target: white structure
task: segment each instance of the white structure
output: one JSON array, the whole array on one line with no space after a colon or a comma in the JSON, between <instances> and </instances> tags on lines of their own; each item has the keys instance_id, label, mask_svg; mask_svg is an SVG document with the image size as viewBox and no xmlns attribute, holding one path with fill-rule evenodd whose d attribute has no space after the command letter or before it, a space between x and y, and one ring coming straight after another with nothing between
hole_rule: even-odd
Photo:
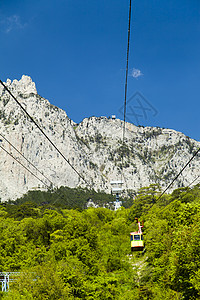
<instances>
[{"instance_id":1,"label":"white structure","mask_svg":"<svg viewBox=\"0 0 200 300\"><path fill-rule=\"evenodd\" d=\"M6 291L4 292L8 291L9 287L9 273L5 272L1 272L0 275L0 281L2 284L2 290L1 288L2 292Z\"/></svg>"},{"instance_id":2,"label":"white structure","mask_svg":"<svg viewBox=\"0 0 200 300\"><path fill-rule=\"evenodd\" d=\"M111 181L110 184L111 184L112 194L115 194L116 196L115 206L115 210L116 210L121 207L122 203L123 202L119 201L119 196L122 192L123 191L122 186L123 182L121 181Z\"/></svg>"},{"instance_id":3,"label":"white structure","mask_svg":"<svg viewBox=\"0 0 200 300\"><path fill-rule=\"evenodd\" d=\"M0 276L1 290L3 292L7 292L9 290L10 282L13 282L16 278L14 277L19 276L20 272L0 272Z\"/></svg>"}]
</instances>

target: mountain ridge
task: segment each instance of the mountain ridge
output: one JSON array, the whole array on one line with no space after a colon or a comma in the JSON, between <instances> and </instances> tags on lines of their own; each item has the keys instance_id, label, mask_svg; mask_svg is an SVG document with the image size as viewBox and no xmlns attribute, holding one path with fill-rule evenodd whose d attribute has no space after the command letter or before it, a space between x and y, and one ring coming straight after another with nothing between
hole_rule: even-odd
<instances>
[{"instance_id":1,"label":"mountain ridge","mask_svg":"<svg viewBox=\"0 0 200 300\"><path fill-rule=\"evenodd\" d=\"M124 154L124 165L123 172L125 180L124 188L132 193L138 192L139 188L155 183L160 185L163 190L192 156L195 150L200 147L200 143L186 136L182 133L171 129L164 129L157 127L142 127L126 122L125 141L124 149L122 145L122 134L123 120L104 117L90 117L77 124L68 117L65 111L53 105L46 99L38 95L35 84L29 76L23 75L20 81L8 79L5 84L23 106L67 158L72 166L97 190L111 192L110 180L121 180L121 159ZM48 142L38 129L31 123L12 98L1 85L0 90L0 133L4 136L26 157L58 187L62 186L75 187L79 186L86 187L86 185ZM36 179L0 149L1 153L0 170L0 197L2 201L19 197L31 189L44 189ZM198 175L200 163L198 155L175 183L172 189L190 184ZM24 163L23 159L3 138L0 145ZM26 163L27 167L32 168Z\"/></svg>"}]
</instances>

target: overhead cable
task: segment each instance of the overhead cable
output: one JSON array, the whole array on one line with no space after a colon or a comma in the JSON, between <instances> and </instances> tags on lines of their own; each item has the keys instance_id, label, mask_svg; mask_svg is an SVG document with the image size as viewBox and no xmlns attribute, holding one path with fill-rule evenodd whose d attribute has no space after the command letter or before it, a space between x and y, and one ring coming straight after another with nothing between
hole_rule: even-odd
<instances>
[{"instance_id":1,"label":"overhead cable","mask_svg":"<svg viewBox=\"0 0 200 300\"><path fill-rule=\"evenodd\" d=\"M56 150L69 165L80 178L88 185L90 184L85 180L85 179L75 168L70 162L64 155L51 140L46 134L43 130L33 118L26 110L17 99L11 92L4 83L0 80L0 82L5 89L11 96L20 107L23 111L35 125L45 137Z\"/></svg>"},{"instance_id":2,"label":"overhead cable","mask_svg":"<svg viewBox=\"0 0 200 300\"><path fill-rule=\"evenodd\" d=\"M44 185L49 189L49 186L36 175L31 171L23 164L10 153L2 146L0 144L0 148L3 150L17 162L31 174L36 178Z\"/></svg>"},{"instance_id":3,"label":"overhead cable","mask_svg":"<svg viewBox=\"0 0 200 300\"><path fill-rule=\"evenodd\" d=\"M123 176L123 172L124 150L125 132L126 120L126 114L127 96L127 91L128 79L129 61L129 56L130 42L131 24L131 14L132 0L130 0L129 7L128 27L128 33L127 48L126 65L125 83L125 87L124 104L124 114L123 125L122 142L122 162L121 177Z\"/></svg>"},{"instance_id":4,"label":"overhead cable","mask_svg":"<svg viewBox=\"0 0 200 300\"><path fill-rule=\"evenodd\" d=\"M4 138L6 137L0 133L0 136L4 139L5 139L5 140L9 145L13 147L15 151L21 155L34 169L35 167L35 170L41 174L46 180L50 182L51 186L53 187L54 185L50 179L45 176L43 172L42 172L30 161L13 145L10 141L9 142L7 138Z\"/></svg>"},{"instance_id":5,"label":"overhead cable","mask_svg":"<svg viewBox=\"0 0 200 300\"><path fill-rule=\"evenodd\" d=\"M200 175L196 177L187 187L190 187L200 176Z\"/></svg>"},{"instance_id":6,"label":"overhead cable","mask_svg":"<svg viewBox=\"0 0 200 300\"><path fill-rule=\"evenodd\" d=\"M131 23L131 6L132 1L130 0L129 9L129 14L128 29L128 33L127 50L126 67L125 85L125 89L124 102L124 118L123 122L124 120L123 129L123 143L124 141L125 133L125 129L126 113L127 96L127 91L128 75L129 61L129 57L130 41L130 33L131 25L130 27Z\"/></svg>"},{"instance_id":7,"label":"overhead cable","mask_svg":"<svg viewBox=\"0 0 200 300\"><path fill-rule=\"evenodd\" d=\"M158 198L157 200L159 200L166 192L172 185L182 173L191 162L198 153L200 151L200 147L194 154L191 158L185 165L181 170L175 177L172 181L166 188Z\"/></svg>"},{"instance_id":8,"label":"overhead cable","mask_svg":"<svg viewBox=\"0 0 200 300\"><path fill-rule=\"evenodd\" d=\"M51 186L49 186L44 182L36 175L31 171L23 164L10 153L2 146L0 144L0 148L3 150L16 161L32 175L36 178L43 184L49 189L47 190L52 190L53 185L55 189L55 186L57 189L54 190L55 193L59 195L57 196L63 195L61 196L65 195L59 191L57 187L35 166L22 154L18 150L14 145L12 145L0 132L0 136L5 139L8 143L10 145L28 162L30 164L43 176L51 183ZM53 205L60 199L58 198L51 204ZM65 189L66 189L66 187L62 187ZM1 139L0 141L1 143Z\"/></svg>"}]
</instances>

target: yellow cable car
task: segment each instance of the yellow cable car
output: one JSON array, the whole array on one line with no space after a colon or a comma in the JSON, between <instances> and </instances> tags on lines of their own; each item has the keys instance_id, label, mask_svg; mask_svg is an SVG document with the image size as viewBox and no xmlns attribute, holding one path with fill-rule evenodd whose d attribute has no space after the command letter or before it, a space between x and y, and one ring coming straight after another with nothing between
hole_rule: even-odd
<instances>
[{"instance_id":1,"label":"yellow cable car","mask_svg":"<svg viewBox=\"0 0 200 300\"><path fill-rule=\"evenodd\" d=\"M141 228L144 226L140 224L140 223L139 221L138 224L139 230L136 232L132 232L130 233L131 245L131 251L143 251L144 249L144 245L143 234ZM138 221L138 219L136 220Z\"/></svg>"}]
</instances>

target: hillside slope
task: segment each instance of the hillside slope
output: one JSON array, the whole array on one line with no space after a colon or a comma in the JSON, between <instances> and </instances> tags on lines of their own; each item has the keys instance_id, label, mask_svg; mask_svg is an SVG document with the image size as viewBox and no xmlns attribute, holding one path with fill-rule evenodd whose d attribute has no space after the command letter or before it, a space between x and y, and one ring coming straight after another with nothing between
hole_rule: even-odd
<instances>
[{"instance_id":1,"label":"hillside slope","mask_svg":"<svg viewBox=\"0 0 200 300\"><path fill-rule=\"evenodd\" d=\"M125 183L124 187L132 192L137 191L140 187L147 186L153 183L158 183L164 188L192 156L195 150L199 147L200 143L187 137L183 134L174 130L151 127L138 127L127 122L125 136L126 147L122 152L122 130L123 122L118 119L109 119L105 117L96 117L86 118L79 124L74 123L63 110L50 104L49 101L38 95L35 85L29 76L22 76L21 80L11 82L8 78L6 85L38 123L44 131L82 176L92 185L95 190L111 191L110 180L121 180L121 157L123 152L125 165L124 170ZM0 90L0 133L5 137L26 157L57 186L66 186L73 187L80 186L85 187L86 185L56 151L39 131L24 114L12 98L1 85ZM5 152L0 148L1 157L0 162L0 196L1 200L15 199L30 190L44 188L39 181L24 169ZM186 186L199 174L200 160L197 156L191 164L179 178L173 188ZM35 170L0 136L1 145L35 173ZM48 184L50 183L39 174L37 175Z\"/></svg>"}]
</instances>

